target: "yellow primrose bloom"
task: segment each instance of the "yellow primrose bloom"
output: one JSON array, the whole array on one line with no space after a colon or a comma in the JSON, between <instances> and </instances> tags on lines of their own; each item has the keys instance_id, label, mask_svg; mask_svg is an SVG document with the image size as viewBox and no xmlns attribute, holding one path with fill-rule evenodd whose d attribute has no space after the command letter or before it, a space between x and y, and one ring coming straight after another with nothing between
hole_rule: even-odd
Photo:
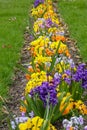
<instances>
[{"instance_id":1,"label":"yellow primrose bloom","mask_svg":"<svg viewBox=\"0 0 87 130\"><path fill-rule=\"evenodd\" d=\"M56 31L57 29L57 27L50 27L48 30L49 34L51 31L52 33Z\"/></svg>"},{"instance_id":2,"label":"yellow primrose bloom","mask_svg":"<svg viewBox=\"0 0 87 130\"><path fill-rule=\"evenodd\" d=\"M32 46L33 46L33 50L32 53L36 55L35 56L39 57L40 58L41 57L42 59L43 51L45 52L45 48L47 48L50 42L50 39L49 38L44 36L40 36L37 40L35 40L29 44ZM43 58L42 60L44 60ZM46 59L46 58L45 57L45 59Z\"/></svg>"},{"instance_id":3,"label":"yellow primrose bloom","mask_svg":"<svg viewBox=\"0 0 87 130\"><path fill-rule=\"evenodd\" d=\"M63 53L67 55L67 53L69 53L67 45L66 45L59 41L55 41L57 42L53 42L50 44L50 48L56 51L56 50L59 45L58 53L61 54Z\"/></svg>"},{"instance_id":4,"label":"yellow primrose bloom","mask_svg":"<svg viewBox=\"0 0 87 130\"><path fill-rule=\"evenodd\" d=\"M87 115L87 106L80 100L78 100L78 101L74 103L76 108L76 109L80 110L80 113L83 114Z\"/></svg>"},{"instance_id":5,"label":"yellow primrose bloom","mask_svg":"<svg viewBox=\"0 0 87 130\"><path fill-rule=\"evenodd\" d=\"M38 5L35 9L34 7L31 11L32 16L34 16L36 18L40 17L45 11L47 7L46 6L45 4L42 4Z\"/></svg>"},{"instance_id":6,"label":"yellow primrose bloom","mask_svg":"<svg viewBox=\"0 0 87 130\"><path fill-rule=\"evenodd\" d=\"M39 38L31 42L30 45L35 46L39 45L39 43L43 40L43 36L40 36Z\"/></svg>"},{"instance_id":7,"label":"yellow primrose bloom","mask_svg":"<svg viewBox=\"0 0 87 130\"><path fill-rule=\"evenodd\" d=\"M43 23L42 19L40 20L36 20L38 21L34 22L33 28L35 32L38 32L40 28L40 27Z\"/></svg>"},{"instance_id":8,"label":"yellow primrose bloom","mask_svg":"<svg viewBox=\"0 0 87 130\"><path fill-rule=\"evenodd\" d=\"M55 18L52 18L52 22L58 24L59 24L59 20Z\"/></svg>"},{"instance_id":9,"label":"yellow primrose bloom","mask_svg":"<svg viewBox=\"0 0 87 130\"><path fill-rule=\"evenodd\" d=\"M39 46L43 47L41 46L45 47L44 46L46 47L50 41L50 39L48 37L44 36L40 36L39 38L31 42L30 45L35 47L39 45Z\"/></svg>"},{"instance_id":10,"label":"yellow primrose bloom","mask_svg":"<svg viewBox=\"0 0 87 130\"><path fill-rule=\"evenodd\" d=\"M51 62L52 61L51 57L46 57L41 55L37 55L37 57L35 57L34 63L40 63L38 64L42 63Z\"/></svg>"},{"instance_id":11,"label":"yellow primrose bloom","mask_svg":"<svg viewBox=\"0 0 87 130\"><path fill-rule=\"evenodd\" d=\"M59 41L55 41L57 42L52 42L52 44L50 44L50 48L53 49L57 49L57 48L60 43L59 50L66 50L67 48L67 46L61 42Z\"/></svg>"}]
</instances>

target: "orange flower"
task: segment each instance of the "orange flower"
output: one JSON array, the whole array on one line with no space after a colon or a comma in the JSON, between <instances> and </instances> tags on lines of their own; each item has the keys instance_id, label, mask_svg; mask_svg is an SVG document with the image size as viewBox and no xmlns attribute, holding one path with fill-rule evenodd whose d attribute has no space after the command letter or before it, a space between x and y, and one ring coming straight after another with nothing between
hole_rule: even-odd
<instances>
[{"instance_id":1,"label":"orange flower","mask_svg":"<svg viewBox=\"0 0 87 130\"><path fill-rule=\"evenodd\" d=\"M31 52L35 51L34 50L34 47L31 47Z\"/></svg>"},{"instance_id":2,"label":"orange flower","mask_svg":"<svg viewBox=\"0 0 87 130\"><path fill-rule=\"evenodd\" d=\"M63 52L62 48L61 50L60 48L58 51L59 54L62 54Z\"/></svg>"},{"instance_id":3,"label":"orange flower","mask_svg":"<svg viewBox=\"0 0 87 130\"><path fill-rule=\"evenodd\" d=\"M36 64L36 71L39 72L40 72L39 66L40 65Z\"/></svg>"},{"instance_id":4,"label":"orange flower","mask_svg":"<svg viewBox=\"0 0 87 130\"><path fill-rule=\"evenodd\" d=\"M32 66L28 68L29 73L30 72L34 72L33 68L32 67Z\"/></svg>"},{"instance_id":5,"label":"orange flower","mask_svg":"<svg viewBox=\"0 0 87 130\"><path fill-rule=\"evenodd\" d=\"M36 53L34 51L34 47L31 47L30 51L33 56L36 56Z\"/></svg>"},{"instance_id":6,"label":"orange flower","mask_svg":"<svg viewBox=\"0 0 87 130\"><path fill-rule=\"evenodd\" d=\"M55 41L56 39L56 37L54 35L51 37L52 41Z\"/></svg>"},{"instance_id":7,"label":"orange flower","mask_svg":"<svg viewBox=\"0 0 87 130\"><path fill-rule=\"evenodd\" d=\"M22 106L20 106L20 111L26 113L26 108Z\"/></svg>"},{"instance_id":8,"label":"orange flower","mask_svg":"<svg viewBox=\"0 0 87 130\"><path fill-rule=\"evenodd\" d=\"M64 111L63 114L64 115L68 114L73 107L73 102L69 103L69 104ZM63 107L64 109L64 104Z\"/></svg>"},{"instance_id":9,"label":"orange flower","mask_svg":"<svg viewBox=\"0 0 87 130\"><path fill-rule=\"evenodd\" d=\"M46 50L46 54L49 56L52 56L53 54L54 53L47 48Z\"/></svg>"},{"instance_id":10,"label":"orange flower","mask_svg":"<svg viewBox=\"0 0 87 130\"><path fill-rule=\"evenodd\" d=\"M25 76L28 81L30 78L31 78L29 74L26 74Z\"/></svg>"},{"instance_id":11,"label":"orange flower","mask_svg":"<svg viewBox=\"0 0 87 130\"><path fill-rule=\"evenodd\" d=\"M68 50L66 50L65 53L67 57L71 57L71 56Z\"/></svg>"},{"instance_id":12,"label":"orange flower","mask_svg":"<svg viewBox=\"0 0 87 130\"><path fill-rule=\"evenodd\" d=\"M65 115L69 113L71 109L72 111L74 104L71 98L69 102L69 103L65 109L63 113L63 115ZM62 102L61 103L60 107L60 111L62 111L66 105L65 101L63 101L67 98L64 98Z\"/></svg>"},{"instance_id":13,"label":"orange flower","mask_svg":"<svg viewBox=\"0 0 87 130\"><path fill-rule=\"evenodd\" d=\"M63 41L63 42L67 39L63 36L56 36L55 39L57 41Z\"/></svg>"},{"instance_id":14,"label":"orange flower","mask_svg":"<svg viewBox=\"0 0 87 130\"><path fill-rule=\"evenodd\" d=\"M64 78L68 78L69 76L67 74L63 74L62 76L63 80Z\"/></svg>"},{"instance_id":15,"label":"orange flower","mask_svg":"<svg viewBox=\"0 0 87 130\"><path fill-rule=\"evenodd\" d=\"M70 130L74 130L74 128L72 127L70 127Z\"/></svg>"},{"instance_id":16,"label":"orange flower","mask_svg":"<svg viewBox=\"0 0 87 130\"><path fill-rule=\"evenodd\" d=\"M82 104L81 108L82 110L82 114L86 114L87 116L87 106L83 104Z\"/></svg>"},{"instance_id":17,"label":"orange flower","mask_svg":"<svg viewBox=\"0 0 87 130\"><path fill-rule=\"evenodd\" d=\"M38 68L36 68L37 72L40 72L40 69Z\"/></svg>"},{"instance_id":18,"label":"orange flower","mask_svg":"<svg viewBox=\"0 0 87 130\"><path fill-rule=\"evenodd\" d=\"M80 100L76 101L78 102L74 102L75 106L76 109L81 110L79 111L83 114L86 114L87 116L87 106Z\"/></svg>"}]
</instances>

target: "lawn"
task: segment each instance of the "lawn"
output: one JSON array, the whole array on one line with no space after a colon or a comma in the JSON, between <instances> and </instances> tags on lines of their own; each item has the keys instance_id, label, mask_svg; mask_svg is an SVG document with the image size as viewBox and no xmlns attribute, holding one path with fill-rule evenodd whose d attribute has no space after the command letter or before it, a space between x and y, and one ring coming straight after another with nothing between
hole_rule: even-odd
<instances>
[{"instance_id":1,"label":"lawn","mask_svg":"<svg viewBox=\"0 0 87 130\"><path fill-rule=\"evenodd\" d=\"M66 23L67 23L69 28L70 34L70 35L72 38L77 40L77 45L80 50L80 53L84 61L87 62L87 0L59 0L58 5L59 10L61 15L65 22Z\"/></svg>"},{"instance_id":2,"label":"lawn","mask_svg":"<svg viewBox=\"0 0 87 130\"><path fill-rule=\"evenodd\" d=\"M16 66L17 62L20 58L20 52L24 42L23 34L26 26L29 24L29 8L31 4L32 1L28 0L0 0L0 95L4 97L7 97L10 84L12 83L12 79L14 76L14 67Z\"/></svg>"}]
</instances>

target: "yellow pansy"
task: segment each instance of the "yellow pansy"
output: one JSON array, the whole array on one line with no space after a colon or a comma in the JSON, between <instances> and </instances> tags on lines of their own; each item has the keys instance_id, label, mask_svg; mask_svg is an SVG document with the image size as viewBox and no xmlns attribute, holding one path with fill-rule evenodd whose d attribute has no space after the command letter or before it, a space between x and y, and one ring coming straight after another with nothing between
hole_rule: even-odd
<instances>
[{"instance_id":1,"label":"yellow pansy","mask_svg":"<svg viewBox=\"0 0 87 130\"><path fill-rule=\"evenodd\" d=\"M39 72L35 73L34 72L31 76L31 81L30 79L26 85L25 89L25 93L29 93L31 90L32 89L36 87L41 85L43 83L41 82L47 81L47 77L46 72L42 71L41 72L37 73Z\"/></svg>"},{"instance_id":2,"label":"yellow pansy","mask_svg":"<svg viewBox=\"0 0 87 130\"><path fill-rule=\"evenodd\" d=\"M80 110L81 115L82 114L86 114L87 116L87 106L80 100L78 100L78 101L73 104L75 104L75 108L79 110Z\"/></svg>"},{"instance_id":3,"label":"yellow pansy","mask_svg":"<svg viewBox=\"0 0 87 130\"><path fill-rule=\"evenodd\" d=\"M27 130L28 126L27 128L27 123L26 122L24 123L19 124L19 130Z\"/></svg>"},{"instance_id":4,"label":"yellow pansy","mask_svg":"<svg viewBox=\"0 0 87 130\"><path fill-rule=\"evenodd\" d=\"M24 123L20 123L19 126L19 130L25 130L29 129L34 130L40 130L41 127L43 123L44 119L41 118L37 116L35 117L31 118L33 119L27 119L29 120ZM51 124L50 123L47 130L56 130L56 128Z\"/></svg>"}]
</instances>

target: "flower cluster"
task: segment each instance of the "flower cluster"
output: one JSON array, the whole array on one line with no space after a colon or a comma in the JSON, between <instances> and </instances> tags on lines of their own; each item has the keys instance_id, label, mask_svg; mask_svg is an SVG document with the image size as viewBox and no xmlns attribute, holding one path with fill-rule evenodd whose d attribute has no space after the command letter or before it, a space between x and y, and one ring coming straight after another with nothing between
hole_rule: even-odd
<instances>
[{"instance_id":1,"label":"flower cluster","mask_svg":"<svg viewBox=\"0 0 87 130\"><path fill-rule=\"evenodd\" d=\"M15 122L14 121L11 121L12 129L14 129L15 130L16 127L16 124L19 124L18 128L19 127L19 130L27 130L28 129L28 130L31 130L32 129L32 130L40 130L41 127L43 122L45 121L42 118L38 117L38 116L34 117L32 119L27 117L19 117L19 118L15 118ZM50 124L47 130L50 130L51 129L51 130L56 130L56 128L52 124ZM15 123L17 123L15 124Z\"/></svg>"},{"instance_id":2,"label":"flower cluster","mask_svg":"<svg viewBox=\"0 0 87 130\"><path fill-rule=\"evenodd\" d=\"M63 123L63 127L67 130L87 130L87 126L84 127L83 124L84 126L84 120L81 114L79 117L75 116L71 117L70 120L64 119L62 123Z\"/></svg>"},{"instance_id":3,"label":"flower cluster","mask_svg":"<svg viewBox=\"0 0 87 130\"><path fill-rule=\"evenodd\" d=\"M83 117L81 116L77 117L79 114L86 115L87 115L87 107L84 103L86 97L84 92L87 88L87 68L86 64L80 64L76 66L72 59L67 46L66 42L67 38L65 37L65 33L64 28L58 18L57 14L54 9L53 6L52 0L35 0L34 5L31 11L31 16L33 17L34 21L32 31L31 39L32 39L29 45L28 49L31 54L31 60L28 67L28 71L26 75L26 78L28 81L25 88L24 95L24 96L21 102L21 106L20 109L23 117L25 117L22 122L16 122L18 125L19 130L56 130L56 128L52 125L50 124L53 124L58 120L64 119L65 117L69 118L71 116L70 121L66 119L64 120L63 121L63 125L64 129L69 130L78 130L80 127L85 130L87 126L83 127ZM12 121L12 126L15 127L14 123ZM72 117L74 115L76 116ZM30 117L32 118L27 118Z\"/></svg>"},{"instance_id":4,"label":"flower cluster","mask_svg":"<svg viewBox=\"0 0 87 130\"><path fill-rule=\"evenodd\" d=\"M22 123L19 124L19 130L25 129L23 130L30 129L32 128L32 130L39 130L43 122L43 121L44 120L39 117L35 117L31 119L28 119L26 122Z\"/></svg>"}]
</instances>

